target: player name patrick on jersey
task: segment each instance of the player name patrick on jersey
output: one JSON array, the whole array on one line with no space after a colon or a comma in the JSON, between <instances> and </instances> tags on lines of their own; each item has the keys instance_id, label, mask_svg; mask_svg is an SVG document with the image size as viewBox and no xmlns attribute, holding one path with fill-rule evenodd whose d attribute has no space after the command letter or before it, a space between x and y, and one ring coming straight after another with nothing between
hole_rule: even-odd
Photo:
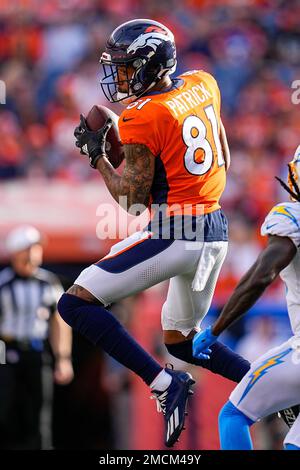
<instances>
[{"instance_id":1,"label":"player name patrick on jersey","mask_svg":"<svg viewBox=\"0 0 300 470\"><path fill-rule=\"evenodd\" d=\"M201 83L193 86L189 89L179 94L174 98L166 102L166 103L172 112L176 117L185 113L196 106L203 103L207 100L213 97L210 91L206 88L204 83L202 81Z\"/></svg>"}]
</instances>

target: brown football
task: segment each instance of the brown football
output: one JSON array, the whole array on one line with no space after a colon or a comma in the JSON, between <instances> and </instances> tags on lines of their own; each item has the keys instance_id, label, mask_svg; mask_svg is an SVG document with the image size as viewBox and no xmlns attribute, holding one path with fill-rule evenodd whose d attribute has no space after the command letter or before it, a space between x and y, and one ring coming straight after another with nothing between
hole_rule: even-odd
<instances>
[{"instance_id":1,"label":"brown football","mask_svg":"<svg viewBox=\"0 0 300 470\"><path fill-rule=\"evenodd\" d=\"M118 127L118 122L119 116L108 108L104 106L98 105L94 105L88 113L86 118L86 122L89 129L94 131L99 129L103 127L107 119L110 118L112 119L113 123L107 135L106 144L106 152L109 160L112 165L117 169L124 159L124 154L123 147L121 143L120 138Z\"/></svg>"}]
</instances>

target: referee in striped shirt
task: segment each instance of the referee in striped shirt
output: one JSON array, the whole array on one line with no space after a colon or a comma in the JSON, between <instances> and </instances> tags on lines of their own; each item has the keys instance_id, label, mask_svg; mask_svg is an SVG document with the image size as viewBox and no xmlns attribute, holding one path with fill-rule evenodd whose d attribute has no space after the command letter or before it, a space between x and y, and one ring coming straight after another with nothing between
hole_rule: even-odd
<instances>
[{"instance_id":1,"label":"referee in striped shirt","mask_svg":"<svg viewBox=\"0 0 300 470\"><path fill-rule=\"evenodd\" d=\"M73 379L73 371L71 359L71 345L72 341L71 330L56 312L56 304L63 291L61 284L55 274L40 268L43 252L41 236L38 230L31 226L24 226L14 229L7 237L7 248L10 254L11 266L0 271L0 331L1 351L6 353L2 355L1 362L7 362L0 365L0 449L37 449L41 448L40 423L40 415L42 404L42 356L45 340L49 337L55 360L54 371L54 379L57 383L66 384Z\"/></svg>"}]
</instances>

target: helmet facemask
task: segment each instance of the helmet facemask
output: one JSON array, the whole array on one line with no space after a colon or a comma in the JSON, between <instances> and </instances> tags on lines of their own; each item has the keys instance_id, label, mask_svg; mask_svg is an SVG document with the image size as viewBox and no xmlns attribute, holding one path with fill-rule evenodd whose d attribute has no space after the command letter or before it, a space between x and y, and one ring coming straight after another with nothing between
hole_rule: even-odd
<instances>
[{"instance_id":1,"label":"helmet facemask","mask_svg":"<svg viewBox=\"0 0 300 470\"><path fill-rule=\"evenodd\" d=\"M136 99L136 95L132 89L133 80L136 73L133 63L137 60L112 60L110 55L104 52L100 60L104 72L104 76L100 82L104 95L109 101L114 103L129 99L129 98ZM123 92L122 89L126 88Z\"/></svg>"},{"instance_id":2,"label":"helmet facemask","mask_svg":"<svg viewBox=\"0 0 300 470\"><path fill-rule=\"evenodd\" d=\"M173 73L173 70L168 69L156 68L151 67L151 61L147 58L136 57L131 59L123 60L119 59L115 60L111 59L110 54L104 52L100 60L104 72L104 76L100 82L104 95L109 101L114 103L122 101L124 104L128 104L140 97L150 89L167 74ZM127 84L127 91L119 90ZM120 80L120 75L125 75L125 78ZM175 60L174 71L176 66L176 62ZM121 69L123 73L119 73ZM147 76L149 80L145 80Z\"/></svg>"}]
</instances>

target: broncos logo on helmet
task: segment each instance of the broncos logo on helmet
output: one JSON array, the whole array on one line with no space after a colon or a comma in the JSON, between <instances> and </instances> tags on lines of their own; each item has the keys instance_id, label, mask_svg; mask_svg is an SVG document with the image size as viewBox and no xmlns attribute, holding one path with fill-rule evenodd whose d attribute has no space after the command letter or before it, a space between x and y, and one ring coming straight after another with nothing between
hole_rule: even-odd
<instances>
[{"instance_id":1,"label":"broncos logo on helmet","mask_svg":"<svg viewBox=\"0 0 300 470\"><path fill-rule=\"evenodd\" d=\"M155 52L160 44L164 41L168 41L170 40L165 34L153 32L148 33L140 35L137 39L136 38L127 50L127 53L136 53L137 50L141 48L148 47L152 48Z\"/></svg>"}]
</instances>

